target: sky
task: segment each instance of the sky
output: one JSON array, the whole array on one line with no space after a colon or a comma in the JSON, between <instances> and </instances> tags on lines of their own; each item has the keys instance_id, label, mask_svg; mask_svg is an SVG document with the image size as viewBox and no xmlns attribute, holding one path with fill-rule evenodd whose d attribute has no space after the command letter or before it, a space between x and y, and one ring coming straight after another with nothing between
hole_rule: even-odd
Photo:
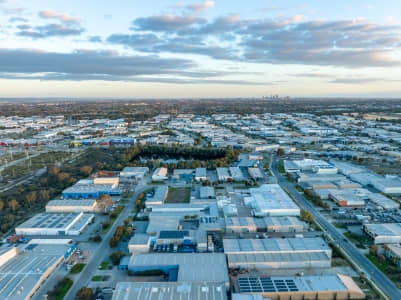
<instances>
[{"instance_id":1,"label":"sky","mask_svg":"<svg viewBox=\"0 0 401 300\"><path fill-rule=\"evenodd\" d=\"M122 98L191 98L214 97L257 97L273 95L300 97L401 97L401 0L339 0L333 1L311 0L226 0L186 1L154 0L150 1L126 0L107 1L103 0L0 0L0 98L25 97Z\"/></svg>"}]
</instances>

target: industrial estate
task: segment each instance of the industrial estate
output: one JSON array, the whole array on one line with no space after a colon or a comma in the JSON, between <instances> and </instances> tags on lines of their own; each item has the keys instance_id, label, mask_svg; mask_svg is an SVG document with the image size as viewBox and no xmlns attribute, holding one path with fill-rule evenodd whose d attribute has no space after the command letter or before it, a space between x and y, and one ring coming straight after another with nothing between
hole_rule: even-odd
<instances>
[{"instance_id":1,"label":"industrial estate","mask_svg":"<svg viewBox=\"0 0 401 300\"><path fill-rule=\"evenodd\" d=\"M401 117L393 114L322 114L300 113L224 114L203 115L182 113L178 114L159 114L144 120L110 119L80 119L61 116L0 118L1 180L0 210L2 243L0 247L0 299L190 299L194 300L335 299L401 299L401 167L401 126L397 122Z\"/></svg>"}]
</instances>

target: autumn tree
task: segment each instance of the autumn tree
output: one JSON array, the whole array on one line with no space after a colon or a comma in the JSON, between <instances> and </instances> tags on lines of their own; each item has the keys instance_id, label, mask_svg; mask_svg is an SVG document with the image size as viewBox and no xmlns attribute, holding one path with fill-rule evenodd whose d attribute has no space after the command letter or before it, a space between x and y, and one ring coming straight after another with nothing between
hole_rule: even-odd
<instances>
[{"instance_id":1,"label":"autumn tree","mask_svg":"<svg viewBox=\"0 0 401 300\"><path fill-rule=\"evenodd\" d=\"M80 168L80 173L85 176L89 176L92 173L93 169L91 166L84 166Z\"/></svg>"},{"instance_id":2,"label":"autumn tree","mask_svg":"<svg viewBox=\"0 0 401 300\"><path fill-rule=\"evenodd\" d=\"M78 292L76 296L76 300L92 300L93 298L93 290L92 288L82 287Z\"/></svg>"},{"instance_id":3,"label":"autumn tree","mask_svg":"<svg viewBox=\"0 0 401 300\"><path fill-rule=\"evenodd\" d=\"M8 202L8 206L14 213L17 208L18 208L19 204L17 201L18 200L13 199Z\"/></svg>"}]
</instances>

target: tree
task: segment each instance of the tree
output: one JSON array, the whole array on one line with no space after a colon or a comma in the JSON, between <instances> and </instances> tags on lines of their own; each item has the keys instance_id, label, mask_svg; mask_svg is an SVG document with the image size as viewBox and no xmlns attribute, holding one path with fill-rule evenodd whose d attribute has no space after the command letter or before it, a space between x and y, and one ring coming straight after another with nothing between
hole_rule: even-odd
<instances>
[{"instance_id":1,"label":"tree","mask_svg":"<svg viewBox=\"0 0 401 300\"><path fill-rule=\"evenodd\" d=\"M19 204L15 199L13 199L8 202L8 206L14 213L17 208L18 208Z\"/></svg>"},{"instance_id":2,"label":"tree","mask_svg":"<svg viewBox=\"0 0 401 300\"><path fill-rule=\"evenodd\" d=\"M116 251L116 252L111 253L109 257L111 261L114 264L112 265L117 265L119 264L122 257L126 256L126 254L125 253L120 251Z\"/></svg>"},{"instance_id":3,"label":"tree","mask_svg":"<svg viewBox=\"0 0 401 300\"><path fill-rule=\"evenodd\" d=\"M113 205L113 201L110 195L106 194L104 194L100 196L97 201L99 203L99 207L104 211L107 207L111 207Z\"/></svg>"},{"instance_id":4,"label":"tree","mask_svg":"<svg viewBox=\"0 0 401 300\"><path fill-rule=\"evenodd\" d=\"M312 223L314 220L314 218L312 214L308 211L302 210L301 213L301 219L309 223Z\"/></svg>"},{"instance_id":5,"label":"tree","mask_svg":"<svg viewBox=\"0 0 401 300\"><path fill-rule=\"evenodd\" d=\"M283 148L278 148L277 153L277 155L281 156L285 154L285 149Z\"/></svg>"},{"instance_id":6,"label":"tree","mask_svg":"<svg viewBox=\"0 0 401 300\"><path fill-rule=\"evenodd\" d=\"M76 300L92 300L93 298L93 290L92 288L82 287L78 292L76 296Z\"/></svg>"},{"instance_id":7,"label":"tree","mask_svg":"<svg viewBox=\"0 0 401 300\"><path fill-rule=\"evenodd\" d=\"M35 202L37 198L36 191L34 191L30 192L30 193L26 195L25 200L26 203L30 205L34 202Z\"/></svg>"},{"instance_id":8,"label":"tree","mask_svg":"<svg viewBox=\"0 0 401 300\"><path fill-rule=\"evenodd\" d=\"M80 173L85 176L89 176L92 173L93 169L91 166L84 166L80 168Z\"/></svg>"},{"instance_id":9,"label":"tree","mask_svg":"<svg viewBox=\"0 0 401 300\"><path fill-rule=\"evenodd\" d=\"M96 235L93 239L94 242L98 242L97 243L102 241L102 239L100 235Z\"/></svg>"},{"instance_id":10,"label":"tree","mask_svg":"<svg viewBox=\"0 0 401 300\"><path fill-rule=\"evenodd\" d=\"M373 255L377 255L378 250L378 246L376 244L372 244L369 249L370 253Z\"/></svg>"},{"instance_id":11,"label":"tree","mask_svg":"<svg viewBox=\"0 0 401 300\"><path fill-rule=\"evenodd\" d=\"M0 202L0 212L4 207L4 203L1 199Z\"/></svg>"}]
</instances>

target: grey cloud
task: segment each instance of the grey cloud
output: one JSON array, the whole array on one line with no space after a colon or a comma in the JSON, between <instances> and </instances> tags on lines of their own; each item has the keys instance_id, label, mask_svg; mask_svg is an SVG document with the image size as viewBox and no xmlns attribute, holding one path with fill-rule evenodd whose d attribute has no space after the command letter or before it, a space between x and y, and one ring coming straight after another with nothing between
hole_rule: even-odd
<instances>
[{"instance_id":1,"label":"grey cloud","mask_svg":"<svg viewBox=\"0 0 401 300\"><path fill-rule=\"evenodd\" d=\"M161 42L161 40L154 34L130 34L132 35L126 34L113 34L107 38L107 42L115 44L119 44L127 46L135 49L139 49L141 48L155 45Z\"/></svg>"},{"instance_id":2,"label":"grey cloud","mask_svg":"<svg viewBox=\"0 0 401 300\"><path fill-rule=\"evenodd\" d=\"M68 74L80 74L120 76L148 75L161 74L170 74L179 71L184 71L194 66L193 61L182 59L170 59L160 58L156 56L122 56L113 52L83 51L83 50L72 53L64 53L48 52L28 50L0 49L0 72L5 73L17 73L26 74L45 73Z\"/></svg>"},{"instance_id":3,"label":"grey cloud","mask_svg":"<svg viewBox=\"0 0 401 300\"><path fill-rule=\"evenodd\" d=\"M27 22L29 21L25 18L19 17L11 17L9 20L10 23L19 22Z\"/></svg>"},{"instance_id":4,"label":"grey cloud","mask_svg":"<svg viewBox=\"0 0 401 300\"><path fill-rule=\"evenodd\" d=\"M96 43L100 43L104 41L103 40L101 36L89 36L88 39L88 41Z\"/></svg>"},{"instance_id":5,"label":"grey cloud","mask_svg":"<svg viewBox=\"0 0 401 300\"><path fill-rule=\"evenodd\" d=\"M187 28L189 28L193 25L198 24L202 24L206 23L206 20L202 18L193 16L187 16L165 15L159 15L157 16L153 16L142 18L138 18L133 21L133 29L138 30L147 31L164 32L175 31Z\"/></svg>"},{"instance_id":6,"label":"grey cloud","mask_svg":"<svg viewBox=\"0 0 401 300\"><path fill-rule=\"evenodd\" d=\"M84 31L84 29L79 27L73 27L67 26L60 24L47 24L49 25L37 26L28 30L23 30L19 32L17 32L17 35L22 36L34 38L36 39L52 37L57 36L73 36L82 34Z\"/></svg>"}]
</instances>

